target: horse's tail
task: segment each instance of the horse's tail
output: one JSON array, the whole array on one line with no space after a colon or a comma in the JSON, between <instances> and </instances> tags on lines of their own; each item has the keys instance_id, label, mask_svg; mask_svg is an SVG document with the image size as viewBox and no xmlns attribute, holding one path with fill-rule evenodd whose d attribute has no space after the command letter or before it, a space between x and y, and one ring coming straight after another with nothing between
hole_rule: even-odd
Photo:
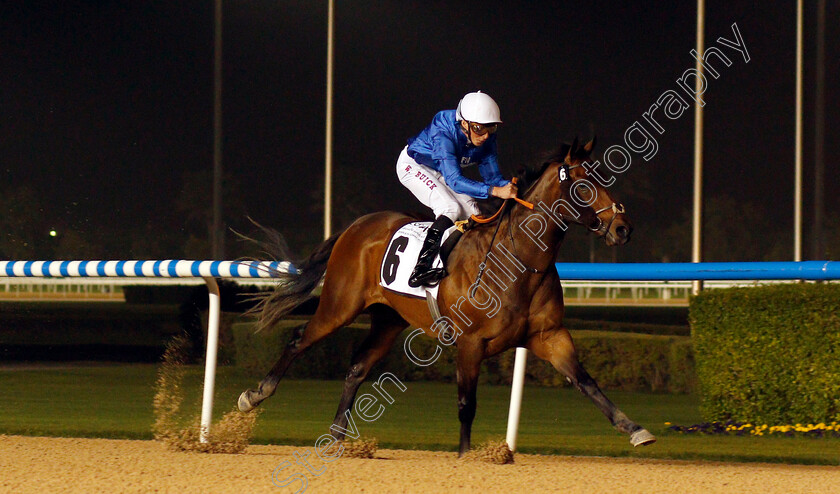
<instances>
[{"instance_id":1,"label":"horse's tail","mask_svg":"<svg viewBox=\"0 0 840 494\"><path fill-rule=\"evenodd\" d=\"M258 302L254 307L248 310L247 314L257 316L257 331L270 327L275 324L295 308L312 297L311 293L321 280L326 272L328 260L339 237L344 232L339 232L330 237L322 243L304 260L293 264L296 272L276 273L279 284L275 290L259 294L252 298ZM259 243L268 250L284 253L288 250L281 235L263 227L264 232L269 233L270 241Z\"/></svg>"}]
</instances>

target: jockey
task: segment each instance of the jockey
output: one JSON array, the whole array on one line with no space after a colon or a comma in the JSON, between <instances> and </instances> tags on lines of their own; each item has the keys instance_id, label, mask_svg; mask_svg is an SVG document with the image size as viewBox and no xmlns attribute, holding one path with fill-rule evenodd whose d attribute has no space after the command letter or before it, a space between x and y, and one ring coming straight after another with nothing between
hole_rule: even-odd
<instances>
[{"instance_id":1,"label":"jockey","mask_svg":"<svg viewBox=\"0 0 840 494\"><path fill-rule=\"evenodd\" d=\"M436 218L429 229L415 268L409 280L411 287L434 286L447 274L444 268L432 268L432 263L439 250L443 232L456 221L466 219L472 214L479 214L475 199L483 199L492 196L506 199L515 197L517 190L515 185L501 176L497 159L496 131L501 120L499 107L489 95L479 91L467 94L461 99L456 110L445 110L436 114L429 126L410 139L398 158L396 169L400 182L407 188L425 205L431 208ZM478 170L484 182L475 181L463 176L460 169L478 164Z\"/></svg>"}]
</instances>

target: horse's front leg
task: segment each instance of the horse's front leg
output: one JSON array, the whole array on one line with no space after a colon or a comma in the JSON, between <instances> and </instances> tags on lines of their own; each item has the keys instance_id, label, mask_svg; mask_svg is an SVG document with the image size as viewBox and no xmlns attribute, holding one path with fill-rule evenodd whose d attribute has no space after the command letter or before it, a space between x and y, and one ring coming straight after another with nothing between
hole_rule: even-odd
<instances>
[{"instance_id":1,"label":"horse's front leg","mask_svg":"<svg viewBox=\"0 0 840 494\"><path fill-rule=\"evenodd\" d=\"M458 414L460 425L459 458L463 456L471 447L471 428L476 413L477 403L476 399L477 393L477 385L481 361L484 355L483 347L479 342L468 341L462 337L458 342L457 364L456 373L458 389Z\"/></svg>"},{"instance_id":2,"label":"horse's front leg","mask_svg":"<svg viewBox=\"0 0 840 494\"><path fill-rule=\"evenodd\" d=\"M569 333L565 328L537 332L528 339L526 347L539 357L549 362L560 372L579 390L585 395L590 398L618 431L630 435L631 444L635 446L651 444L656 441L655 437L645 429L631 420L608 399L601 390L594 379L588 374L578 360L573 342Z\"/></svg>"}]
</instances>

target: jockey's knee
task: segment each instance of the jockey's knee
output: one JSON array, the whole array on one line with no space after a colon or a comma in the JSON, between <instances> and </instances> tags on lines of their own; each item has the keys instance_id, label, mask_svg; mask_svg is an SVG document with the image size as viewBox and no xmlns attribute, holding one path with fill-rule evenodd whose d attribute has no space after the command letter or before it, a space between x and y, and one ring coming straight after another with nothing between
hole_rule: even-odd
<instances>
[{"instance_id":1,"label":"jockey's knee","mask_svg":"<svg viewBox=\"0 0 840 494\"><path fill-rule=\"evenodd\" d=\"M480 210L475 202L470 203L465 209L464 217L467 218L471 216L472 215L479 215L481 214Z\"/></svg>"},{"instance_id":2,"label":"jockey's knee","mask_svg":"<svg viewBox=\"0 0 840 494\"><path fill-rule=\"evenodd\" d=\"M449 218L453 223L462 219L461 216L461 212L460 208L455 209L451 208L447 208L443 209L435 209L434 212L436 218L441 216L445 216Z\"/></svg>"}]
</instances>

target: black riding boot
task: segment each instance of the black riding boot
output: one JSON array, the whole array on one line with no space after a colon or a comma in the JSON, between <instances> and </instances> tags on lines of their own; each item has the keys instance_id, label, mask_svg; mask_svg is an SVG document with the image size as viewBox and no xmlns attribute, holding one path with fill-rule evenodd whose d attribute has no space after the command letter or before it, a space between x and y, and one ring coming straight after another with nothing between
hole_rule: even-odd
<instances>
[{"instance_id":1,"label":"black riding boot","mask_svg":"<svg viewBox=\"0 0 840 494\"><path fill-rule=\"evenodd\" d=\"M446 229L452 226L453 222L445 215L440 215L432 224L429 229L416 265L408 281L409 286L414 287L426 286L432 287L438 284L447 274L445 268L431 268L432 264L440 249L442 236Z\"/></svg>"}]
</instances>

